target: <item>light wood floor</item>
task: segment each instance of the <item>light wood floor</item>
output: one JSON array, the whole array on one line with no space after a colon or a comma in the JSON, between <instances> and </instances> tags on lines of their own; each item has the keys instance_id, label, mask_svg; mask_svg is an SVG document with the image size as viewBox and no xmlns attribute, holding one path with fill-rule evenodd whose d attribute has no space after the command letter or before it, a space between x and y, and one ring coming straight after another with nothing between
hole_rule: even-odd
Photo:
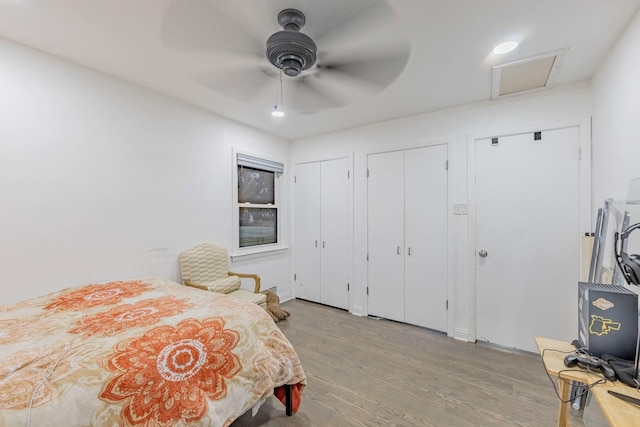
<instances>
[{"instance_id":1,"label":"light wood floor","mask_svg":"<svg viewBox=\"0 0 640 427\"><path fill-rule=\"evenodd\" d=\"M285 417L283 404L274 399L269 399L254 418L248 412L233 423L233 427L250 426L521 426L557 426L558 399L537 355L506 351L487 346L460 342L434 331L390 321L359 317L337 309L299 300L285 302L282 307L292 313L289 319L278 324L296 349L307 375L308 385L304 391L300 410L292 417ZM582 426L577 412L571 415L571 426Z\"/></svg>"}]
</instances>

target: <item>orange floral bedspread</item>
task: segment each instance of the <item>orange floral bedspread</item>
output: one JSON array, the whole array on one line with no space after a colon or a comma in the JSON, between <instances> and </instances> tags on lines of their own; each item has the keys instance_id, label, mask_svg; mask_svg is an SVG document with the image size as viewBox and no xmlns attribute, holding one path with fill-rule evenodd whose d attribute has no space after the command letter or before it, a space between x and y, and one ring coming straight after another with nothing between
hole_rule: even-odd
<instances>
[{"instance_id":1,"label":"orange floral bedspread","mask_svg":"<svg viewBox=\"0 0 640 427\"><path fill-rule=\"evenodd\" d=\"M205 292L162 279L150 279L96 284L62 290L52 294L11 305L0 305L0 426L226 426L249 409L273 394L274 388L287 384L299 384L298 390L306 384L305 374L295 351L267 313L257 305L235 300L225 295Z\"/></svg>"}]
</instances>

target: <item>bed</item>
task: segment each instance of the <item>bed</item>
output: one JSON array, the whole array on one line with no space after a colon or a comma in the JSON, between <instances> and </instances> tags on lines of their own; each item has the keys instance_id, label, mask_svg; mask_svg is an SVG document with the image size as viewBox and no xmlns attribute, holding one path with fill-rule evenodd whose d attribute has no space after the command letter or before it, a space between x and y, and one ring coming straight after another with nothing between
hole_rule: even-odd
<instances>
[{"instance_id":1,"label":"bed","mask_svg":"<svg viewBox=\"0 0 640 427\"><path fill-rule=\"evenodd\" d=\"M41 297L10 305L0 305L0 426L227 426L248 410L256 411L265 399L275 394L282 400L287 400L294 413L297 409L307 379L295 350L267 313L257 305L233 299L227 295L205 292L162 279L145 279L95 284L66 289Z\"/></svg>"}]
</instances>

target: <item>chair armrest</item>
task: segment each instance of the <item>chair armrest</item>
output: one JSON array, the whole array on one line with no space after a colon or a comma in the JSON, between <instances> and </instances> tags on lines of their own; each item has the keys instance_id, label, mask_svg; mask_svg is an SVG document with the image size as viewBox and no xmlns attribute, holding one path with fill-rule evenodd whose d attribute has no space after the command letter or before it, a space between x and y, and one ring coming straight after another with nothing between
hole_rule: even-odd
<instances>
[{"instance_id":1,"label":"chair armrest","mask_svg":"<svg viewBox=\"0 0 640 427\"><path fill-rule=\"evenodd\" d=\"M254 293L256 293L260 292L261 282L259 275L255 274L238 273L229 271L228 274L230 276L237 276L241 278L250 278L254 280L255 284Z\"/></svg>"},{"instance_id":2,"label":"chair armrest","mask_svg":"<svg viewBox=\"0 0 640 427\"><path fill-rule=\"evenodd\" d=\"M203 290L209 291L209 288L206 286L199 284L186 280L185 282L184 280L184 285L192 287Z\"/></svg>"}]
</instances>

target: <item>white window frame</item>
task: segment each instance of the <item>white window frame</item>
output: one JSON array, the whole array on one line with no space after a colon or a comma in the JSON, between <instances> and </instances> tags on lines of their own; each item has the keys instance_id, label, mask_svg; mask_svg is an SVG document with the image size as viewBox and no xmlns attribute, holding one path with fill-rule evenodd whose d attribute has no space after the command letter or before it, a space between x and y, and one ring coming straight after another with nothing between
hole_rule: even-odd
<instances>
[{"instance_id":1,"label":"white window frame","mask_svg":"<svg viewBox=\"0 0 640 427\"><path fill-rule=\"evenodd\" d=\"M255 158L257 163L263 162L265 164L278 164L287 165L282 159L276 159L266 155L245 150L233 147L233 177L232 181L233 185L232 193L233 219L233 249L231 255L232 260L246 259L276 254L288 250L288 246L285 240L286 234L283 228L287 223L283 207L285 184L283 177L285 172L283 167L283 173L275 173L274 178L274 204L267 207L277 209L276 236L277 242L268 244L257 245L245 247L240 247L239 236L240 230L239 213L240 207L263 207L262 205L258 205L247 203L238 203L238 155L242 156ZM257 165L255 169L261 169Z\"/></svg>"}]
</instances>

